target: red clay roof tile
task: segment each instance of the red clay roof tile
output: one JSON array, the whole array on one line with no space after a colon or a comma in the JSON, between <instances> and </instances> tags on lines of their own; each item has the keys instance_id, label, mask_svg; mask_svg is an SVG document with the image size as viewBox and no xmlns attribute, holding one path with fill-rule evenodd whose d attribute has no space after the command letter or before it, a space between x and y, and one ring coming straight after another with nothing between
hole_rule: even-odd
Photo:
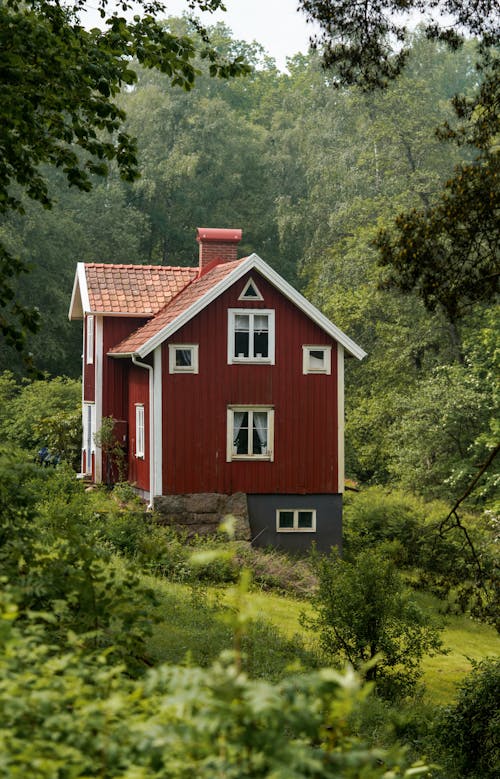
<instances>
[{"instance_id":1,"label":"red clay roof tile","mask_svg":"<svg viewBox=\"0 0 500 779\"><path fill-rule=\"evenodd\" d=\"M120 313L126 315L154 315L197 277L198 268L139 265L135 266L119 264L93 263L85 263L85 271L91 312L100 313Z\"/></svg>"},{"instance_id":2,"label":"red clay roof tile","mask_svg":"<svg viewBox=\"0 0 500 779\"><path fill-rule=\"evenodd\" d=\"M166 326L187 310L239 265L244 260L238 260L217 265L195 280L162 308L152 319L110 350L109 354L134 354L146 343Z\"/></svg>"}]
</instances>

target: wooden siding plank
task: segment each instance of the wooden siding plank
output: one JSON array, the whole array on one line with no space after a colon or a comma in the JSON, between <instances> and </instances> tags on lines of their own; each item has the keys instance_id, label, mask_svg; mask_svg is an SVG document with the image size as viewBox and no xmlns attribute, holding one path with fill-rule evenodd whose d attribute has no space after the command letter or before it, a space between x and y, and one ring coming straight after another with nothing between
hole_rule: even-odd
<instances>
[{"instance_id":1,"label":"wooden siding plank","mask_svg":"<svg viewBox=\"0 0 500 779\"><path fill-rule=\"evenodd\" d=\"M175 334L175 343L199 344L199 374L168 374L168 340L163 346L163 436L164 440L163 491L167 494L199 492L302 493L338 493L337 380L336 343L255 271L251 274L263 297L263 301L242 302L238 298L250 275L246 275ZM226 414L228 404L271 405L275 408L274 462L226 462ZM229 308L274 309L276 313L276 365L227 365L227 312ZM332 346L332 375L302 375L302 347L305 343Z\"/></svg>"}]
</instances>

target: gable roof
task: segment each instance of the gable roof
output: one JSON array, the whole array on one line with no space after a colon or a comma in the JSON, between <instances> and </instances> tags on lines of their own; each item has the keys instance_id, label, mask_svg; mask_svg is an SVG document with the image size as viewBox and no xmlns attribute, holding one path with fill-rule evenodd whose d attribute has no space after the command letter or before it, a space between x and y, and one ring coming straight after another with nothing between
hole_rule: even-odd
<instances>
[{"instance_id":1,"label":"gable roof","mask_svg":"<svg viewBox=\"0 0 500 779\"><path fill-rule=\"evenodd\" d=\"M216 265L192 282L166 305L154 318L110 350L109 354L116 357L128 357L134 355L144 358L163 342L194 317L247 272L256 270L330 336L344 347L349 354L361 360L365 357L366 353L275 271L255 253L241 260Z\"/></svg>"},{"instance_id":2,"label":"gable roof","mask_svg":"<svg viewBox=\"0 0 500 779\"><path fill-rule=\"evenodd\" d=\"M78 263L69 313L69 319L82 319L85 313L132 316L137 317L152 316L158 312L182 290L198 276L198 268L94 263Z\"/></svg>"}]
</instances>

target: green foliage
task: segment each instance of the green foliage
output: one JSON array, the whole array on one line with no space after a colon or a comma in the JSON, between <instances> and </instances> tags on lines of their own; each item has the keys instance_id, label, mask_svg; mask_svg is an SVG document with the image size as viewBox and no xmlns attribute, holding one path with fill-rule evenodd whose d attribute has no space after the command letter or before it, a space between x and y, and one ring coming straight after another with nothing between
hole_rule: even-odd
<instances>
[{"instance_id":1,"label":"green foliage","mask_svg":"<svg viewBox=\"0 0 500 779\"><path fill-rule=\"evenodd\" d=\"M456 703L443 711L436 728L437 740L444 746L448 758L446 768L451 771L451 775L461 779L493 779L497 776L500 763L500 716L498 704L500 693L500 661L498 657L490 657L478 663L474 662L472 671L460 685Z\"/></svg>"},{"instance_id":2,"label":"green foliage","mask_svg":"<svg viewBox=\"0 0 500 779\"><path fill-rule=\"evenodd\" d=\"M299 8L305 12L308 19L319 25L321 33L316 42L321 44L325 67L333 69L342 84L359 84L366 89L384 87L401 73L408 57L409 20L414 12L435 11L424 24L425 33L428 37L444 41L452 48L456 48L464 41L457 29L474 37L482 37L486 45L496 41L497 27L496 4L491 0L485 0L479 6L471 1L435 3L416 0L372 0L367 6L333 0L300 0Z\"/></svg>"},{"instance_id":3,"label":"green foliage","mask_svg":"<svg viewBox=\"0 0 500 779\"><path fill-rule=\"evenodd\" d=\"M142 583L133 567L121 567L102 544L93 526L92 509L86 500L82 485L78 483L72 470L61 468L48 475L36 467L19 464L6 457L0 459L1 484L0 521L0 562L2 573L16 593L20 608L53 613L53 617L47 632L62 646L66 644L70 633L79 635L83 644L90 646L113 647L112 656L123 659L132 671L140 669L146 657L146 640L151 632L155 600L153 591Z\"/></svg>"},{"instance_id":4,"label":"green foliage","mask_svg":"<svg viewBox=\"0 0 500 779\"><path fill-rule=\"evenodd\" d=\"M2 396L2 414L0 418L0 431L4 443L11 443L34 455L40 447L47 446L52 452L73 465L79 464L81 447L81 382L63 377L39 379L16 385L10 372L4 372L0 386L0 392Z\"/></svg>"},{"instance_id":5,"label":"green foliage","mask_svg":"<svg viewBox=\"0 0 500 779\"><path fill-rule=\"evenodd\" d=\"M143 14L126 17L125 12L133 7L126 2L110 9L106 0L98 4L102 19L106 21L105 29L85 29L78 16L86 4L77 0L65 7L55 0L10 0L0 6L0 62L2 75L0 197L0 215L12 211L23 212L25 195L48 209L53 204L43 164L62 170L69 185L83 191L91 190L93 175L105 176L114 160L124 180L133 181L138 175L137 144L124 128L125 113L116 100L120 89L135 83L137 75L132 65L133 59L145 67L157 69L166 75L172 85L191 89L197 72L193 61L197 47L207 61L210 75L225 78L248 72L241 56L226 62L210 44L202 28L199 39L174 33L156 17L165 9L161 2L138 2ZM3 241L0 245L0 330L10 344L20 349L25 339L16 322L34 331L37 315L16 299L13 278L28 270L22 258L12 256ZM214 9L221 5L220 0L209 2L194 0L191 5Z\"/></svg>"},{"instance_id":6,"label":"green foliage","mask_svg":"<svg viewBox=\"0 0 500 779\"><path fill-rule=\"evenodd\" d=\"M328 659L333 662L348 661L355 668L366 673L367 678L375 680L378 692L384 697L402 697L413 694L421 674L420 663L423 656L443 651L437 628L431 622L428 616L418 605L405 585L391 557L392 549L387 545L364 550L357 557L355 562L347 562L334 552L328 557L320 557L316 562L319 584L318 594L312 600L317 614L311 618L304 618L305 624L318 632L321 647Z\"/></svg>"},{"instance_id":7,"label":"green foliage","mask_svg":"<svg viewBox=\"0 0 500 779\"><path fill-rule=\"evenodd\" d=\"M382 543L392 542L392 555L399 568L410 571L413 586L431 593L442 600L442 610L448 612L472 612L476 618L498 625L498 610L496 606L496 592L498 576L496 557L496 533L495 522L487 512L482 516L464 514L461 527L447 526L444 521L448 512L446 504L437 501L427 502L411 493L377 487L371 487L346 496L344 516L345 555L348 560L356 560L357 555Z\"/></svg>"},{"instance_id":8,"label":"green foliage","mask_svg":"<svg viewBox=\"0 0 500 779\"><path fill-rule=\"evenodd\" d=\"M116 480L120 483L124 481L127 469L127 455L123 444L117 437L115 430L116 421L110 417L103 417L99 430L94 434L94 438L96 446L101 448L104 459L106 476L106 484L109 488Z\"/></svg>"},{"instance_id":9,"label":"green foliage","mask_svg":"<svg viewBox=\"0 0 500 779\"><path fill-rule=\"evenodd\" d=\"M162 776L213 778L214 774L241 779L266 776L336 777L374 779L389 775L396 777L428 775L426 767L410 768L401 749L379 750L367 746L350 735L347 719L350 711L367 693L353 676L324 670L310 675L292 676L277 685L248 679L226 657L208 669L159 666L137 682L124 676L121 667L110 665L103 654L83 655L75 645L72 651L53 655L53 648L44 643L33 615L27 624L18 618L16 603L2 597L0 640L0 692L2 753L0 767L5 775L50 779L56 775L113 777L134 775L149 779Z\"/></svg>"}]
</instances>

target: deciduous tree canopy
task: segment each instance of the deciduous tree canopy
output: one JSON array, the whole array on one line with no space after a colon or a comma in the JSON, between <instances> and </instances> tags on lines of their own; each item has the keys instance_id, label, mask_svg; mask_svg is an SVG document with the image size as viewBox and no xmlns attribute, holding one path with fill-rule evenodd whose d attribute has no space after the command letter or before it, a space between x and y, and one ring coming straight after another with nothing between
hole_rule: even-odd
<instances>
[{"instance_id":1,"label":"deciduous tree canopy","mask_svg":"<svg viewBox=\"0 0 500 779\"><path fill-rule=\"evenodd\" d=\"M122 177L130 181L137 177L136 140L123 130L125 114L115 100L122 87L132 85L137 78L132 61L166 74L172 84L188 89L192 87L197 72L194 63L196 49L193 37L173 33L156 17L165 10L162 2L139 0L140 14L130 18L131 4L126 0L113 7L107 0L98 0L104 29L84 29L79 15L86 3L82 0L67 5L55 0L7 0L0 4L0 66L2 99L0 105L0 215L10 210L24 211L23 198L27 196L50 208L51 200L43 165L55 166L63 171L69 184L83 190L91 189L91 174L106 175L110 161L115 161ZM0 244L0 330L10 342L20 346L23 340L15 319L24 327L33 328L37 316L15 300L11 278L25 270L24 264ZM210 75L225 77L237 75L248 70L240 56L228 61L218 55L201 30L202 56L208 60ZM222 0L190 0L189 7L210 11L222 6Z\"/></svg>"}]
</instances>

